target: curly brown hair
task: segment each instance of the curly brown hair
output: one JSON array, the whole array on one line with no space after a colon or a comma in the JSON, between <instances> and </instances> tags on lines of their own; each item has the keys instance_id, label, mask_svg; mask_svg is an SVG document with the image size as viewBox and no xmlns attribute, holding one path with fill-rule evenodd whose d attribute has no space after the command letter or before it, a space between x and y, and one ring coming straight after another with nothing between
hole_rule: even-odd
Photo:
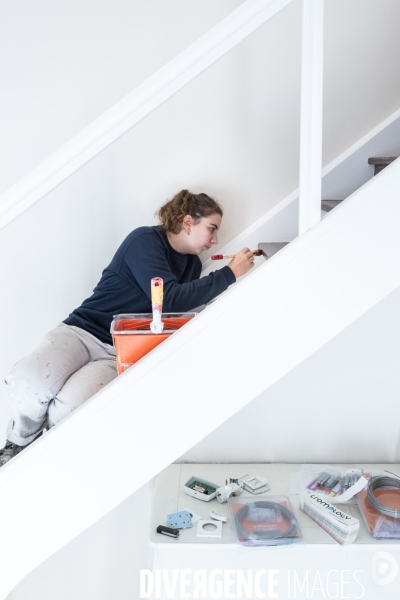
<instances>
[{"instance_id":1,"label":"curly brown hair","mask_svg":"<svg viewBox=\"0 0 400 600\"><path fill-rule=\"evenodd\" d=\"M158 216L160 226L166 231L178 234L182 228L182 221L186 215L190 215L195 222L199 222L201 218L209 216L216 213L223 217L223 211L221 205L211 197L204 193L194 194L187 190L182 190L171 199L165 202L155 214Z\"/></svg>"}]
</instances>

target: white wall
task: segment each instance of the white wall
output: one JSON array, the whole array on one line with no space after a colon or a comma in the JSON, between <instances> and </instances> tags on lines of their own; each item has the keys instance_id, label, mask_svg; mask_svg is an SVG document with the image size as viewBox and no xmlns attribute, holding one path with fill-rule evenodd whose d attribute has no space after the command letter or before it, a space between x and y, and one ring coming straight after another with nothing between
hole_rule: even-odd
<instances>
[{"instance_id":1,"label":"white wall","mask_svg":"<svg viewBox=\"0 0 400 600\"><path fill-rule=\"evenodd\" d=\"M148 557L149 548L148 535L153 487L153 481L141 488L102 519L93 525L29 574L13 591L12 600L98 600L131 600L139 597L139 570L149 568ZM47 522L44 527L52 525Z\"/></svg>"},{"instance_id":2,"label":"white wall","mask_svg":"<svg viewBox=\"0 0 400 600\"><path fill-rule=\"evenodd\" d=\"M387 125L376 128L380 130L375 132L369 139L362 139L355 147L350 149L351 154L347 155L337 164L333 161L332 168L326 173L322 179L322 199L344 199L351 195L352 193L373 177L374 171L374 167L368 164L368 157L391 156L400 156L400 112L397 110Z\"/></svg>"},{"instance_id":3,"label":"white wall","mask_svg":"<svg viewBox=\"0 0 400 600\"><path fill-rule=\"evenodd\" d=\"M0 156L3 167L0 174L0 191L8 187L59 146L241 3L237 0L204 1L117 0L111 4L103 0L71 0L67 6L59 6L49 0L5 0L0 7L0 74L3 90L0 100ZM189 157L199 170L214 176L216 167L224 185L217 185L214 193L226 191L223 197L231 213L226 239L259 216L297 186L299 89L300 0L289 6L213 68L214 76L206 75L182 94L182 102L165 109L165 118L145 126L144 141L135 155L146 175L150 148L164 146L172 155L170 163L158 176L166 181L161 197L171 194L167 172L176 171L179 184L183 175L194 185L192 173L175 166L187 156L174 153L171 144L181 149L187 138L193 140ZM396 0L326 0L325 35L324 164L328 163L345 149L398 108L400 69L398 62L400 6ZM156 209L161 198L148 193L148 200ZM115 185L108 163L106 182ZM216 183L214 178L206 182L200 175L199 184ZM209 156L209 165L203 165L206 151ZM122 174L117 171L114 175L118 181ZM246 185L239 185L244 176Z\"/></svg>"},{"instance_id":4,"label":"white wall","mask_svg":"<svg viewBox=\"0 0 400 600\"><path fill-rule=\"evenodd\" d=\"M371 463L400 462L399 412L400 382L399 358L400 354L400 290L398 289L311 356L186 453L176 462L284 462Z\"/></svg>"},{"instance_id":5,"label":"white wall","mask_svg":"<svg viewBox=\"0 0 400 600\"><path fill-rule=\"evenodd\" d=\"M1 158L8 168L1 171L0 191L10 185L135 87L241 3L240 0L223 0L216 5L210 0L205 0L200 4L192 0L167 2L155 0L116 0L111 3L104 0L71 0L66 4L55 3L50 0L4 0L0 8L1 79L3 83L1 102Z\"/></svg>"},{"instance_id":6,"label":"white wall","mask_svg":"<svg viewBox=\"0 0 400 600\"><path fill-rule=\"evenodd\" d=\"M323 131L324 141L323 164L326 165L338 155L355 140L360 138L387 116L399 108L400 66L398 59L399 47L400 3L396 0L325 0L325 22L324 41L325 49L324 72L324 120Z\"/></svg>"}]
</instances>

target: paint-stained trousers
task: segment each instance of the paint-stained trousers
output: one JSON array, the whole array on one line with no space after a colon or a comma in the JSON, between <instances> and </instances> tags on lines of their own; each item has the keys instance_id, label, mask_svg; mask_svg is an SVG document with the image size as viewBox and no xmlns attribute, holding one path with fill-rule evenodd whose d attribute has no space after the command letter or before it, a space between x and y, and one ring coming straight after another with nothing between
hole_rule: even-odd
<instances>
[{"instance_id":1,"label":"paint-stained trousers","mask_svg":"<svg viewBox=\"0 0 400 600\"><path fill-rule=\"evenodd\" d=\"M21 446L27 445L35 439L44 428L51 428L106 385L117 376L115 352L113 346L104 343L81 328L60 323L56 328L47 333L37 348L30 354L18 362L6 378L6 396L13 415L7 428L7 439Z\"/></svg>"}]
</instances>

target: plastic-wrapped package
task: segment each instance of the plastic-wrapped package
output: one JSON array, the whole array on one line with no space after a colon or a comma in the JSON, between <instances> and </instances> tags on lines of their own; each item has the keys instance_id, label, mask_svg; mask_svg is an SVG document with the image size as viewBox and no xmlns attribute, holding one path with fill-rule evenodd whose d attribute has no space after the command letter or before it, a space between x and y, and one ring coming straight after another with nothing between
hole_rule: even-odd
<instances>
[{"instance_id":1,"label":"plastic-wrapped package","mask_svg":"<svg viewBox=\"0 0 400 600\"><path fill-rule=\"evenodd\" d=\"M289 498L285 496L267 496L262 500L255 501L254 497L230 497L229 502L230 513L236 540L242 546L274 546L301 542L303 538L298 522L294 514Z\"/></svg>"},{"instance_id":2,"label":"plastic-wrapped package","mask_svg":"<svg viewBox=\"0 0 400 600\"><path fill-rule=\"evenodd\" d=\"M400 517L389 516L388 514L384 514L372 505L368 498L368 489L360 491L356 498L367 529L371 536L377 539L400 539ZM394 480L395 488L387 485L374 489L370 498L378 507L381 505L387 513L393 512L393 514L398 514L400 507L400 496L399 481ZM390 481L390 478L384 476L380 478L384 483ZM369 492L371 495L371 487Z\"/></svg>"},{"instance_id":3,"label":"plastic-wrapped package","mask_svg":"<svg viewBox=\"0 0 400 600\"><path fill-rule=\"evenodd\" d=\"M314 521L340 544L345 545L354 542L357 536L359 529L359 521L355 518L329 503L317 493L310 490L304 490L300 497L300 508Z\"/></svg>"},{"instance_id":4,"label":"plastic-wrapped package","mask_svg":"<svg viewBox=\"0 0 400 600\"><path fill-rule=\"evenodd\" d=\"M313 491L326 498L328 502L342 503L347 504L357 504L356 495L366 484L367 480L372 476L370 472L363 469L338 467L323 465L302 465L300 476L300 494L305 490Z\"/></svg>"}]
</instances>

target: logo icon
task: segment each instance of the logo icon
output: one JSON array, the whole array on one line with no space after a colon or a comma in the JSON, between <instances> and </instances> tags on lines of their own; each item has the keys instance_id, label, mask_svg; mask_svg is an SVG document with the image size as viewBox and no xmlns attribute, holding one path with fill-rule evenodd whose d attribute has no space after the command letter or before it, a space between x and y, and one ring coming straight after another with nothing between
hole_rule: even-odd
<instances>
[{"instance_id":1,"label":"logo icon","mask_svg":"<svg viewBox=\"0 0 400 600\"><path fill-rule=\"evenodd\" d=\"M374 554L372 561L372 575L374 583L378 585L386 585L392 582L396 577L398 573L398 564L396 560L393 555L387 552L378 552Z\"/></svg>"}]
</instances>

